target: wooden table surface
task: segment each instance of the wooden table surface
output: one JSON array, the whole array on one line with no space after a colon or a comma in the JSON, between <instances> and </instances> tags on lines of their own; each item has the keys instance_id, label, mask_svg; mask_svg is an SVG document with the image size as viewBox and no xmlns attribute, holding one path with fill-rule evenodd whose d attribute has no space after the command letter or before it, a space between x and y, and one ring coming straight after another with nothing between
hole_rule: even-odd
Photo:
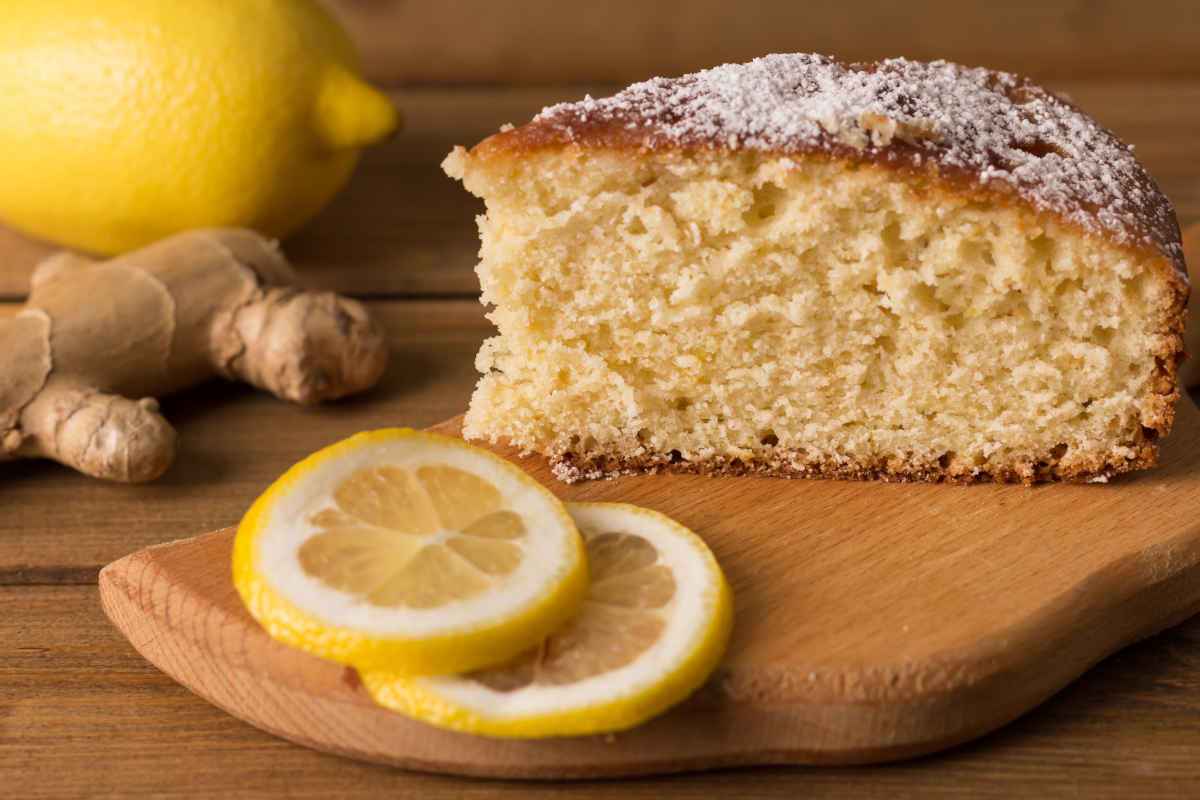
<instances>
[{"instance_id":1,"label":"wooden table surface","mask_svg":"<svg viewBox=\"0 0 1200 800\"><path fill-rule=\"evenodd\" d=\"M319 220L286 246L311 283L365 297L390 334L394 360L382 385L367 396L317 410L296 409L239 386L213 383L168 400L164 410L181 432L179 461L162 480L146 487L122 487L94 482L47 463L0 464L0 785L27 797L122 796L143 792L157 796L328 796L521 797L548 791L562 796L691 797L892 796L1128 796L1197 794L1200 771L1200 617L1115 656L1028 716L983 740L939 756L902 764L848 769L770 768L632 781L554 785L461 780L370 766L309 751L263 734L193 696L140 659L108 624L99 607L95 582L99 567L135 549L234 523L254 496L285 468L310 451L364 428L392 425L426 426L462 411L474 382L473 355L490 328L475 296L473 216L480 206L437 169L441 158L455 143L472 143L504 122L519 122L546 103L596 87L563 89L420 89L395 93L410 122L400 137L368 154L350 187ZM1055 84L1131 142L1174 202L1184 223L1200 219L1200 82L1189 80L1060 82ZM0 315L17 309L31 264L48 248L0 233Z\"/></svg>"}]
</instances>

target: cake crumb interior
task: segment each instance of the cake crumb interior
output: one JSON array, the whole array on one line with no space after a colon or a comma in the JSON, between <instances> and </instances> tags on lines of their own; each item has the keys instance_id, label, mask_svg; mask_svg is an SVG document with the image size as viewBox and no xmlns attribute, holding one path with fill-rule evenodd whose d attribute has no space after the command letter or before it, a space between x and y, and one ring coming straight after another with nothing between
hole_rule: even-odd
<instances>
[{"instance_id":1,"label":"cake crumb interior","mask_svg":"<svg viewBox=\"0 0 1200 800\"><path fill-rule=\"evenodd\" d=\"M1020 205L957 194L926 178L871 164L816 157L794 159L764 152L644 151L570 147L482 159L457 149L444 166L487 203L478 273L499 334L484 344L476 363L483 374L464 422L465 435L544 453L571 468L560 471L566 479L614 471L614 466L713 465L781 474L1023 480L1109 474L1145 464L1171 397L1155 384L1156 356L1173 353L1168 312L1174 301L1160 261L1110 244Z\"/></svg>"}]
</instances>

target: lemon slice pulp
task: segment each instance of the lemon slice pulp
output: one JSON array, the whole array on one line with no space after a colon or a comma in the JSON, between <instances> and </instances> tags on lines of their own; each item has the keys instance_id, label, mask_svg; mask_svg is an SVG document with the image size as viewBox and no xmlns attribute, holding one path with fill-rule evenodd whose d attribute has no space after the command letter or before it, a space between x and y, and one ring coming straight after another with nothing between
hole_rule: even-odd
<instances>
[{"instance_id":1,"label":"lemon slice pulp","mask_svg":"<svg viewBox=\"0 0 1200 800\"><path fill-rule=\"evenodd\" d=\"M411 677L384 670L359 670L365 688L380 705L441 727L488 736L524 738L590 734L631 728L680 701L703 683L722 656L733 621L730 589L712 554L695 534L661 514L621 503L575 503L567 505L586 541L592 583L579 613L567 624L538 645L508 663L459 676Z\"/></svg>"},{"instance_id":2,"label":"lemon slice pulp","mask_svg":"<svg viewBox=\"0 0 1200 800\"><path fill-rule=\"evenodd\" d=\"M588 582L582 542L562 504L546 489L509 462L458 440L402 428L360 434L319 452L294 466L258 499L239 526L234 548L233 579L250 613L279 641L338 662L411 674L436 674L474 669L510 659L561 626L578 609Z\"/></svg>"}]
</instances>

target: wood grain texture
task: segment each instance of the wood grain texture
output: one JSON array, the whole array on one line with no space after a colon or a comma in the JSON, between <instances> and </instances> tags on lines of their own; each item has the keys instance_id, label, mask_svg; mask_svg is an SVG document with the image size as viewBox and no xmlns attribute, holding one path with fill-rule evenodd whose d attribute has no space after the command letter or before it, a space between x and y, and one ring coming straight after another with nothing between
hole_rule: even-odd
<instances>
[{"instance_id":1,"label":"wood grain texture","mask_svg":"<svg viewBox=\"0 0 1200 800\"><path fill-rule=\"evenodd\" d=\"M730 652L711 684L674 711L635 730L611 736L532 742L497 741L433 729L373 706L352 671L273 643L245 612L229 578L232 529L139 552L108 566L100 574L101 596L108 616L147 659L203 697L261 728L314 748L422 770L503 777L603 777L763 763L870 763L933 752L982 735L1032 708L1113 651L1200 612L1200 412L1185 399L1157 470L1104 485L992 486L969 487L663 475L638 476L566 486L554 481L544 460L498 449L565 499L632 502L662 511L696 530L716 553L734 588L737 612ZM435 429L455 435L454 421Z\"/></svg>"},{"instance_id":2,"label":"wood grain texture","mask_svg":"<svg viewBox=\"0 0 1200 800\"><path fill-rule=\"evenodd\" d=\"M431 423L461 410L475 378L470 359L488 329L477 303L388 303L398 369L379 393L342 407L308 413L218 382L167 405L184 436L184 457L162 486L133 488L100 485L49 465L0 465L0 585L0 606L0 784L31 798L118 797L380 797L476 798L541 796L594 798L827 797L1183 797L1195 794L1200 745L1200 617L1109 658L1030 714L973 744L932 757L879 767L769 768L561 786L463 780L388 769L317 753L260 732L192 695L142 659L103 618L95 586L41 586L36 583L93 583L99 565L146 544L230 523L278 471L312 449L363 426ZM535 89L413 89L396 92L409 117L408 128L384 147L370 151L346 194L298 240L315 255L301 258L314 284L378 296L474 293L473 199L439 173L435 163L451 144L471 143L505 122L519 122L547 102L580 96L585 86ZM1064 48L1062 66L1042 74L1132 142L1187 221L1200 220L1200 84L1194 80L1073 79L1075 54ZM23 296L31 263L46 250L0 231L0 296ZM1188 27L1188 17L1164 19L1155 3L1129 6L1163 30L1159 42ZM1024 34L1011 52L1039 44L1041 33ZM1157 58L1157 43L1138 53L1138 60ZM1097 4L1071 3L1083 19ZM857 23L859 11L835 10ZM889 52L913 54L905 45Z\"/></svg>"},{"instance_id":3,"label":"wood grain texture","mask_svg":"<svg viewBox=\"0 0 1200 800\"><path fill-rule=\"evenodd\" d=\"M391 348L390 368L378 387L363 396L316 408L300 408L243 386L215 381L164 401L163 411L181 434L176 463L160 481L140 486L116 485L89 479L50 462L20 461L0 463L0 584L93 583L99 567L133 550L190 532L234 524L257 494L294 462L316 449L363 429L404 425L424 427L463 409L477 377L473 357L491 328L476 300L409 302L375 301L369 306L386 330Z\"/></svg>"},{"instance_id":4,"label":"wood grain texture","mask_svg":"<svg viewBox=\"0 0 1200 800\"><path fill-rule=\"evenodd\" d=\"M860 0L850 9L841 4L782 0L658 0L610 0L604 3L565 3L552 0L508 0L502 3L468 2L429 3L398 0L325 0L355 37L371 76L390 82L428 82L561 83L573 81L628 81L681 73L720 62L741 61L770 52L809 51L834 53L852 61L900 55L923 59L942 58L1053 77L1068 75L1098 77L1200 77L1194 44L1200 40L1200 14L1192 0L1149 0L1138 4L1117 0L1011 0L1001 6L982 0L925 0L901 4L886 0Z\"/></svg>"},{"instance_id":5,"label":"wood grain texture","mask_svg":"<svg viewBox=\"0 0 1200 800\"><path fill-rule=\"evenodd\" d=\"M454 145L471 145L508 123L522 123L548 103L611 91L613 86L574 86L570 87L418 89L398 90L392 95L406 114L406 128L390 141L365 153L361 166L344 192L308 227L284 245L308 285L363 296L387 297L474 296L479 292L474 272L478 243L473 219L483 205L441 172L439 163ZM1200 136L1200 81L1084 81L1059 79L1051 82L1137 147L1139 156L1174 202L1183 222L1200 220L1200 159L1195 155ZM31 270L52 248L0 229L0 299L17 299L25 295Z\"/></svg>"},{"instance_id":6,"label":"wood grain texture","mask_svg":"<svg viewBox=\"0 0 1200 800\"><path fill-rule=\"evenodd\" d=\"M1180 367L1179 374L1180 385L1187 387L1200 387L1200 298L1195 287L1200 286L1200 223L1196 223L1184 229L1182 239L1192 290L1192 295L1189 299L1184 335L1184 351L1188 356Z\"/></svg>"},{"instance_id":7,"label":"wood grain texture","mask_svg":"<svg viewBox=\"0 0 1200 800\"><path fill-rule=\"evenodd\" d=\"M883 766L820 768L761 768L614 782L582 781L568 786L458 779L398 770L348 760L296 746L255 729L201 700L147 663L104 618L95 585L74 587L0 587L0 785L19 787L23 798L133 797L342 798L419 797L431 800L540 797L708 800L713 797L762 798L873 798L1010 797L1075 798L1187 797L1194 794L1200 718L1200 617L1111 657L1031 713L982 740L934 757Z\"/></svg>"}]
</instances>

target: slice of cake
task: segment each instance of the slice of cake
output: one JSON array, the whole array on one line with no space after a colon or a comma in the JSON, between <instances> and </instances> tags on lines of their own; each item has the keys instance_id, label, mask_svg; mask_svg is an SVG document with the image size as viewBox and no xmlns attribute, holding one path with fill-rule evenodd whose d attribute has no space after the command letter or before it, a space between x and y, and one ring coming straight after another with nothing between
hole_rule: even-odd
<instances>
[{"instance_id":1,"label":"slice of cake","mask_svg":"<svg viewBox=\"0 0 1200 800\"><path fill-rule=\"evenodd\" d=\"M486 202L478 276L498 332L478 354L481 379L465 419L465 435L545 454L565 481L662 468L791 476L972 481L1094 480L1154 465L1158 440L1172 427L1187 284L1174 209L1126 145L1069 102L1015 75L949 64L895 60L849 65L818 55L773 55L744 64L633 85L613 97L553 106L522 127L503 130L469 151L458 148L445 160L444 169Z\"/></svg>"}]
</instances>

